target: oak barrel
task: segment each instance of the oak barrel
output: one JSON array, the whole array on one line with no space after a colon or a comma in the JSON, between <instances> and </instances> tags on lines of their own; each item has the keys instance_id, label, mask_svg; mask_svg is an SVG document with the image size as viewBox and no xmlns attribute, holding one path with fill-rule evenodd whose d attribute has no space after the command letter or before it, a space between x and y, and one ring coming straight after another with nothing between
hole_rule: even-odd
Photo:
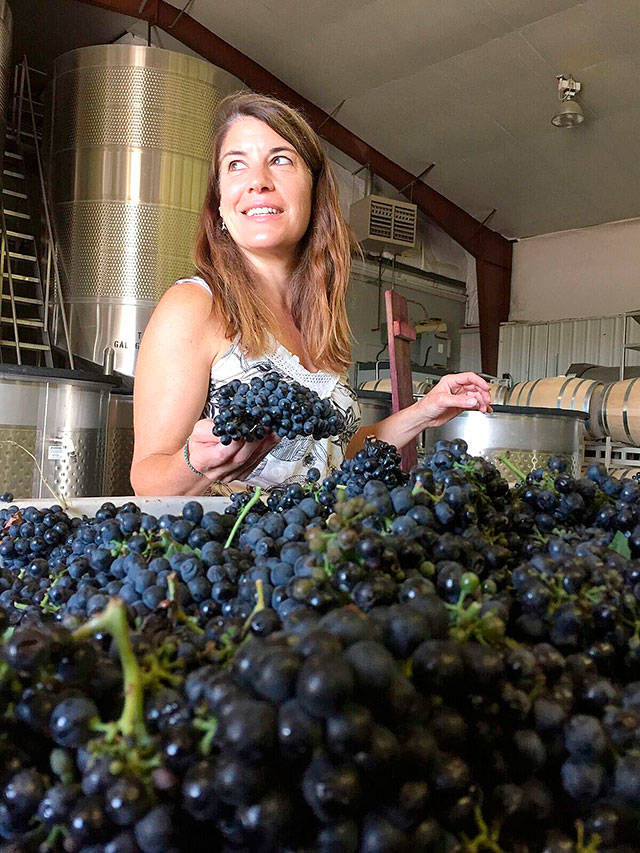
<instances>
[{"instance_id":1,"label":"oak barrel","mask_svg":"<svg viewBox=\"0 0 640 853\"><path fill-rule=\"evenodd\" d=\"M360 386L360 390L384 392L389 394L392 390L391 381L390 377L382 378L364 381ZM433 383L426 381L421 381L413 379L413 391L414 395L421 395L425 394L433 387Z\"/></svg>"},{"instance_id":2,"label":"oak barrel","mask_svg":"<svg viewBox=\"0 0 640 853\"><path fill-rule=\"evenodd\" d=\"M509 386L496 382L489 382L489 390L491 403L497 405L502 405L506 403L510 390Z\"/></svg>"},{"instance_id":3,"label":"oak barrel","mask_svg":"<svg viewBox=\"0 0 640 853\"><path fill-rule=\"evenodd\" d=\"M609 384L604 392L601 405L601 419L604 431L612 440L636 446L640 446L640 376Z\"/></svg>"},{"instance_id":4,"label":"oak barrel","mask_svg":"<svg viewBox=\"0 0 640 853\"><path fill-rule=\"evenodd\" d=\"M585 426L591 438L600 438L605 434L601 417L602 403L605 387L603 383L591 379L571 378L564 376L559 376L531 380L514 385L507 397L507 405L514 406L553 408L580 411L590 416Z\"/></svg>"},{"instance_id":5,"label":"oak barrel","mask_svg":"<svg viewBox=\"0 0 640 853\"><path fill-rule=\"evenodd\" d=\"M609 475L615 479L632 478L640 475L640 467L629 466L627 467L613 468L609 470Z\"/></svg>"}]
</instances>

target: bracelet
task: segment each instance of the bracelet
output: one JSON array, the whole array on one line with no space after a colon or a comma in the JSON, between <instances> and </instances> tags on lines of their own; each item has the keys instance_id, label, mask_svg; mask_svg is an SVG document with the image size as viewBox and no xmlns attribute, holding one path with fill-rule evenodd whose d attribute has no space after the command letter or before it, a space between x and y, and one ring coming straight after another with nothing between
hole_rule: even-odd
<instances>
[{"instance_id":1,"label":"bracelet","mask_svg":"<svg viewBox=\"0 0 640 853\"><path fill-rule=\"evenodd\" d=\"M191 463L189 456L189 437L187 437L184 446L183 452L185 461L187 466L192 472L196 474L200 477L204 477L204 474L195 468Z\"/></svg>"}]
</instances>

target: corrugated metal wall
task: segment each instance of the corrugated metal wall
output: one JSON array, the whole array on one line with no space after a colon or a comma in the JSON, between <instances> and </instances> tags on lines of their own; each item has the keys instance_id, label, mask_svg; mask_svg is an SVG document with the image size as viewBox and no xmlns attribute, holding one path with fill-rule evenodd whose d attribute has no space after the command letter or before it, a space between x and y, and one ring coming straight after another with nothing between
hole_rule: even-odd
<instances>
[{"instance_id":1,"label":"corrugated metal wall","mask_svg":"<svg viewBox=\"0 0 640 853\"><path fill-rule=\"evenodd\" d=\"M544 377L564 374L572 363L588 363L610 366L619 366L621 361L624 320L624 314L609 317L578 319L539 323L504 323L500 328L498 375L510 374L515 382ZM640 344L640 324L627 320L627 343ZM640 352L627 351L626 365L640 365Z\"/></svg>"}]
</instances>

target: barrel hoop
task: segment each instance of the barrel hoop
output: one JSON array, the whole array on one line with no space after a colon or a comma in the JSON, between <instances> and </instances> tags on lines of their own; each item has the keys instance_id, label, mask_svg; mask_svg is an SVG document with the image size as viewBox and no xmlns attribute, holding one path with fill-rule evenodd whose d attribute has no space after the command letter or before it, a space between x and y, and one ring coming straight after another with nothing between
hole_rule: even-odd
<instances>
[{"instance_id":1,"label":"barrel hoop","mask_svg":"<svg viewBox=\"0 0 640 853\"><path fill-rule=\"evenodd\" d=\"M607 387L604 393L602 402L601 407L602 417L601 415L602 424L604 431L606 435L610 435L610 431L607 414L607 403L612 389L615 383L610 383Z\"/></svg>"},{"instance_id":2,"label":"barrel hoop","mask_svg":"<svg viewBox=\"0 0 640 853\"><path fill-rule=\"evenodd\" d=\"M532 384L527 397L526 406L530 406L531 404L531 399L533 391L535 387L541 380L539 378L538 380L534 380Z\"/></svg>"},{"instance_id":3,"label":"barrel hoop","mask_svg":"<svg viewBox=\"0 0 640 853\"><path fill-rule=\"evenodd\" d=\"M574 390L571 400L571 409L575 409L575 401L577 394L583 383L587 382L591 387L586 393L584 402L582 406L582 411L588 414L590 401L595 383L591 380L585 379L580 379Z\"/></svg>"},{"instance_id":4,"label":"barrel hoop","mask_svg":"<svg viewBox=\"0 0 640 853\"><path fill-rule=\"evenodd\" d=\"M531 380L526 380L528 381L523 382L522 386L519 391L517 399L517 404L521 406L526 405L526 392L527 386Z\"/></svg>"},{"instance_id":5,"label":"barrel hoop","mask_svg":"<svg viewBox=\"0 0 640 853\"><path fill-rule=\"evenodd\" d=\"M571 402L571 409L574 409L575 398L580 387L583 382L588 382L590 386L585 395L582 407L582 411L590 416L585 425L586 429L590 432L592 427L590 412L591 399L593 395L597 382L594 380L584 379L580 379L580 383L576 387L573 394Z\"/></svg>"},{"instance_id":6,"label":"barrel hoop","mask_svg":"<svg viewBox=\"0 0 640 853\"><path fill-rule=\"evenodd\" d=\"M570 378L567 378L565 382L561 386L558 392L556 403L556 408L563 408L562 403L562 396L565 389L571 380ZM575 391L571 400L570 407L572 410L574 407L574 403Z\"/></svg>"},{"instance_id":7,"label":"barrel hoop","mask_svg":"<svg viewBox=\"0 0 640 853\"><path fill-rule=\"evenodd\" d=\"M629 428L627 405L631 390L636 381L636 377L630 381L625 393L623 400L622 414L624 431L630 443L632 443L632 439Z\"/></svg>"}]
</instances>

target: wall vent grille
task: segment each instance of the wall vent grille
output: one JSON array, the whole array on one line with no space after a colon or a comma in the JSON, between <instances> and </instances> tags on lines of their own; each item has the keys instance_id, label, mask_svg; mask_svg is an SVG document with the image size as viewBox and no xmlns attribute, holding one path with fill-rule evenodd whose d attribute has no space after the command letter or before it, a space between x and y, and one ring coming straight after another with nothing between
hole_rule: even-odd
<instances>
[{"instance_id":1,"label":"wall vent grille","mask_svg":"<svg viewBox=\"0 0 640 853\"><path fill-rule=\"evenodd\" d=\"M386 248L397 251L396 247L413 248L416 242L417 210L416 205L397 201L380 196L370 195L351 205L350 211L350 222L357 240L366 247L378 252Z\"/></svg>"}]
</instances>

